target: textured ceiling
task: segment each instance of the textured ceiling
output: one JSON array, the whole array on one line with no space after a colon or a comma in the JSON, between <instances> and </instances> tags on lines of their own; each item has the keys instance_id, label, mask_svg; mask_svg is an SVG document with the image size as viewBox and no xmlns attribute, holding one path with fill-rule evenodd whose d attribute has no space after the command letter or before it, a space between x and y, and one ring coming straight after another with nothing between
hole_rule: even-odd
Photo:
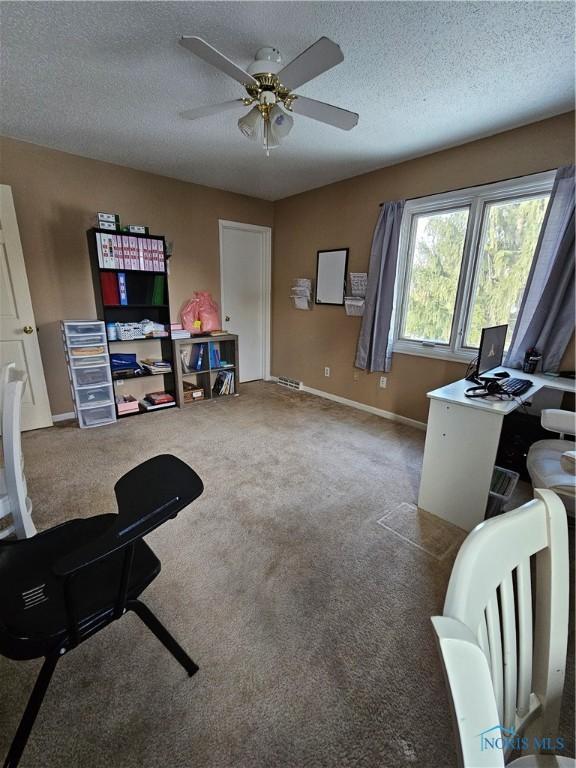
<instances>
[{"instance_id":1,"label":"textured ceiling","mask_svg":"<svg viewBox=\"0 0 576 768\"><path fill-rule=\"evenodd\" d=\"M90 157L268 199L277 199L429 152L570 110L574 101L574 4L566 2L460 2L1 2L1 130L2 134ZM260 147L244 138L235 125L240 113L229 112L192 123L179 117L180 110L241 96L240 86L178 46L181 34L201 36L245 68L258 48L269 43L281 49L286 63L323 34L341 44L345 62L300 88L298 92L360 113L360 124L349 133L296 115L294 129L282 147L266 158Z\"/></svg>"}]
</instances>

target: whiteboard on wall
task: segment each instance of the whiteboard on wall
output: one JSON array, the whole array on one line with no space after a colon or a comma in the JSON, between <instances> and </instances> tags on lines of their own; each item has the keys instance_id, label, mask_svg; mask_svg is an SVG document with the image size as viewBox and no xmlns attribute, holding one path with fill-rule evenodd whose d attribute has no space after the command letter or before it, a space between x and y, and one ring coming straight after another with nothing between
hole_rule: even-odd
<instances>
[{"instance_id":1,"label":"whiteboard on wall","mask_svg":"<svg viewBox=\"0 0 576 768\"><path fill-rule=\"evenodd\" d=\"M316 295L315 303L327 305L344 305L348 254L348 248L325 251L318 251L317 256Z\"/></svg>"}]
</instances>

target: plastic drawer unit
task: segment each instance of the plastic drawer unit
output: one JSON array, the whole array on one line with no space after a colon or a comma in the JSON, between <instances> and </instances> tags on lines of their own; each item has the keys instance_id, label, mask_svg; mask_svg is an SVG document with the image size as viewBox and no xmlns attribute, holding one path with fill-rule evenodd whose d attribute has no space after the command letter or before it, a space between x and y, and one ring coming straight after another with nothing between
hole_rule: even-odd
<instances>
[{"instance_id":1,"label":"plastic drawer unit","mask_svg":"<svg viewBox=\"0 0 576 768\"><path fill-rule=\"evenodd\" d=\"M116 421L116 411L106 336L104 323L99 321L61 321L61 328L68 369L71 391L78 423L81 428L97 427Z\"/></svg>"}]
</instances>

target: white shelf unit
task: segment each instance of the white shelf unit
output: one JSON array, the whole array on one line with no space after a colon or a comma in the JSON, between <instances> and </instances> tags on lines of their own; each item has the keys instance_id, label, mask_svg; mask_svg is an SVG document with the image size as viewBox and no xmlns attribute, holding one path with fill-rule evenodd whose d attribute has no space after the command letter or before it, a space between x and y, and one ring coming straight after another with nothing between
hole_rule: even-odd
<instances>
[{"instance_id":1,"label":"white shelf unit","mask_svg":"<svg viewBox=\"0 0 576 768\"><path fill-rule=\"evenodd\" d=\"M61 321L61 328L73 401L78 423L81 428L90 428L116 422L116 412L109 357L104 322L98 321Z\"/></svg>"}]
</instances>

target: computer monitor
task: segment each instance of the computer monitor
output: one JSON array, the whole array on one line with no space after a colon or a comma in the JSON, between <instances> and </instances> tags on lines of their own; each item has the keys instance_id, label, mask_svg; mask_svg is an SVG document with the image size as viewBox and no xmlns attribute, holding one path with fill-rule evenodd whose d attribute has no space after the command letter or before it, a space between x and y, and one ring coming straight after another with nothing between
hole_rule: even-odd
<instances>
[{"instance_id":1,"label":"computer monitor","mask_svg":"<svg viewBox=\"0 0 576 768\"><path fill-rule=\"evenodd\" d=\"M491 370L501 365L503 357L508 327L508 325L498 325L500 326L487 327L482 329L481 339L475 376L478 377Z\"/></svg>"}]
</instances>

